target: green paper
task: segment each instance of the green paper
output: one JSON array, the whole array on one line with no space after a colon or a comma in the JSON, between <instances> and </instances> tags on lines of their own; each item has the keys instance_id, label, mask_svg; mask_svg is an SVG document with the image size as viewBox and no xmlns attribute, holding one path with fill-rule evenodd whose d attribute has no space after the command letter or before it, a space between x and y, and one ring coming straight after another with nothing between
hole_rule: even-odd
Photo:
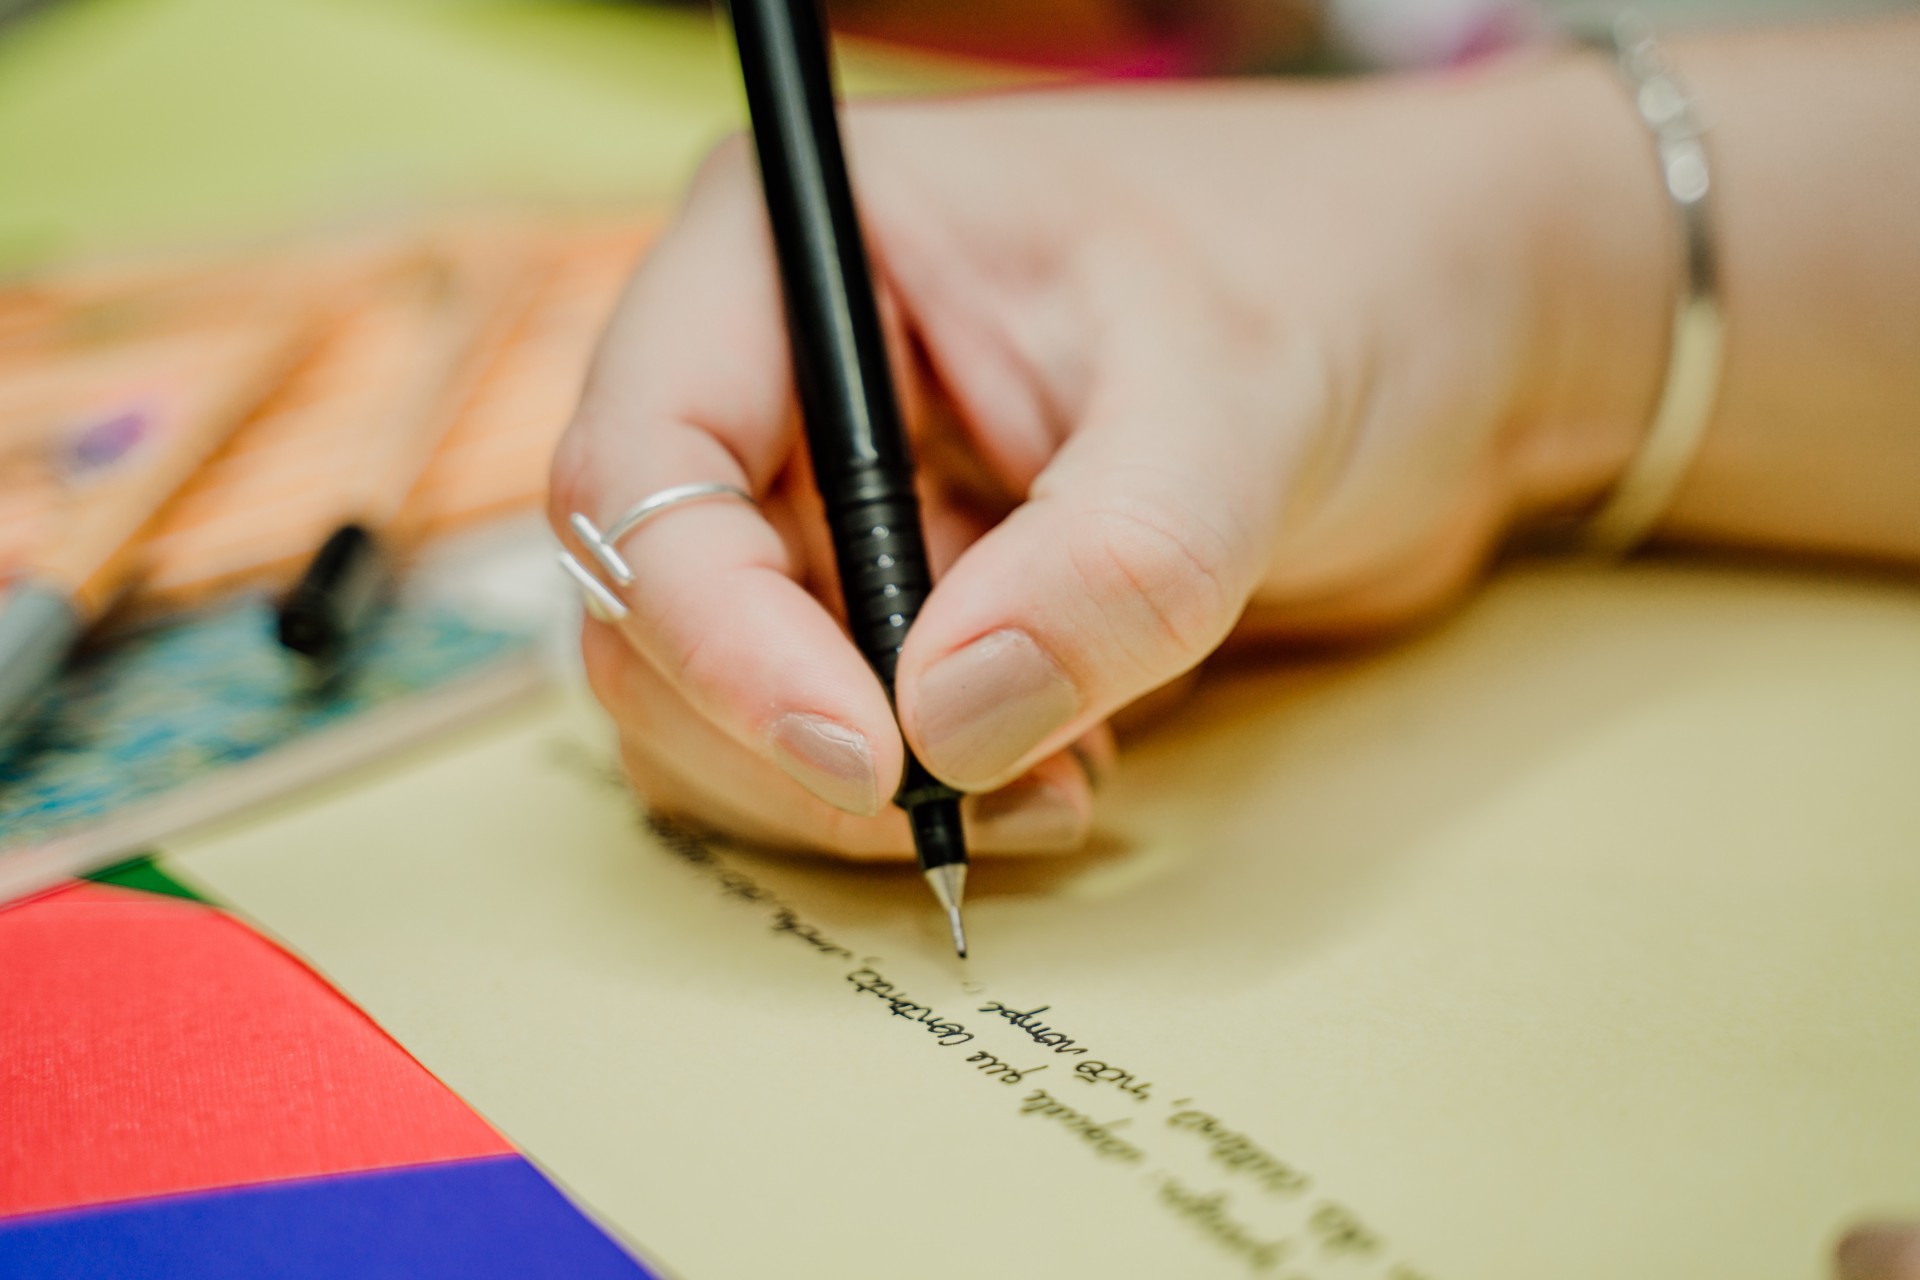
<instances>
[{"instance_id":1,"label":"green paper","mask_svg":"<svg viewBox=\"0 0 1920 1280\"><path fill-rule=\"evenodd\" d=\"M201 902L212 902L209 898L170 875L159 866L150 855L143 855L88 874L84 879L95 882L159 895L176 897Z\"/></svg>"}]
</instances>

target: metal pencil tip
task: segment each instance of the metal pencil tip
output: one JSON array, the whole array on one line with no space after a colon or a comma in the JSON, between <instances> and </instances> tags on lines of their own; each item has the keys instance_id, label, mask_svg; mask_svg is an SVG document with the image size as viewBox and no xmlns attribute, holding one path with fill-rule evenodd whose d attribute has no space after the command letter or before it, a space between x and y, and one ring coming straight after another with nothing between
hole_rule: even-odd
<instances>
[{"instance_id":1,"label":"metal pencil tip","mask_svg":"<svg viewBox=\"0 0 1920 1280\"><path fill-rule=\"evenodd\" d=\"M967 868L966 863L948 863L927 870L924 874L936 898L947 915L957 955L963 959L968 955L968 949L961 911Z\"/></svg>"}]
</instances>

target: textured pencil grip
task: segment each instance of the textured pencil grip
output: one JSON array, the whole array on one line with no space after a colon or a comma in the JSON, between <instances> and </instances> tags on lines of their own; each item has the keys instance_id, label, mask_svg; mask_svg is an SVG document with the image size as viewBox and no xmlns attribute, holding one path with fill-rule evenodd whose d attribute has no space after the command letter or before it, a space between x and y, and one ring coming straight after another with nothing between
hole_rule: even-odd
<instances>
[{"instance_id":1,"label":"textured pencil grip","mask_svg":"<svg viewBox=\"0 0 1920 1280\"><path fill-rule=\"evenodd\" d=\"M891 692L900 651L911 623L931 590L931 579L915 504L909 495L858 501L833 514L839 568L849 628L858 647Z\"/></svg>"}]
</instances>

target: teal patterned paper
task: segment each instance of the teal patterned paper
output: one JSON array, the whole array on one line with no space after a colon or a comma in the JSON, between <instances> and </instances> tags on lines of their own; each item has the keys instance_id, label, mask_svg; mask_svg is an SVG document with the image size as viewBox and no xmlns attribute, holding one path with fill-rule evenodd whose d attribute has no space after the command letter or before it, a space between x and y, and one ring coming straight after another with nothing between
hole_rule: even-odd
<instances>
[{"instance_id":1,"label":"teal patterned paper","mask_svg":"<svg viewBox=\"0 0 1920 1280\"><path fill-rule=\"evenodd\" d=\"M301 665L273 639L274 612L265 600L249 599L138 631L76 658L39 710L32 728L0 758L0 848L41 841L97 820L129 804L159 796L391 700L431 688L530 646L525 634L484 625L442 608L397 608L368 640L349 676L324 689L315 688Z\"/></svg>"}]
</instances>

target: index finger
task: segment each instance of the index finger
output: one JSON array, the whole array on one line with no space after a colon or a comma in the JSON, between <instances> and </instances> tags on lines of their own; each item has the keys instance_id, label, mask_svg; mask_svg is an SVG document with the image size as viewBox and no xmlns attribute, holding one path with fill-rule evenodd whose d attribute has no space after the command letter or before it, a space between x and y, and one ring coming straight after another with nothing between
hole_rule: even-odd
<instances>
[{"instance_id":1,"label":"index finger","mask_svg":"<svg viewBox=\"0 0 1920 1280\"><path fill-rule=\"evenodd\" d=\"M741 484L757 495L766 493L790 452L797 412L771 240L745 145L736 138L717 149L703 167L677 217L636 270L599 341L575 414L555 459L554 525L564 532L564 499L593 491L594 471L614 470L660 450L659 431L685 427L692 464L732 466L732 474L698 477Z\"/></svg>"},{"instance_id":2,"label":"index finger","mask_svg":"<svg viewBox=\"0 0 1920 1280\"><path fill-rule=\"evenodd\" d=\"M578 412L556 456L550 516L562 539L577 547L568 520L578 511L603 530L647 496L690 483L734 484L765 500L796 447L797 418L770 235L746 153L734 144L710 161L681 216L635 277L602 343ZM794 554L761 512L738 502L711 502L666 510L628 535L618 547L634 578L618 590L630 613L615 624L625 638L693 707L746 749L774 762L814 795L852 812L875 813L897 783L903 752L886 693L830 613L803 587Z\"/></svg>"}]
</instances>

